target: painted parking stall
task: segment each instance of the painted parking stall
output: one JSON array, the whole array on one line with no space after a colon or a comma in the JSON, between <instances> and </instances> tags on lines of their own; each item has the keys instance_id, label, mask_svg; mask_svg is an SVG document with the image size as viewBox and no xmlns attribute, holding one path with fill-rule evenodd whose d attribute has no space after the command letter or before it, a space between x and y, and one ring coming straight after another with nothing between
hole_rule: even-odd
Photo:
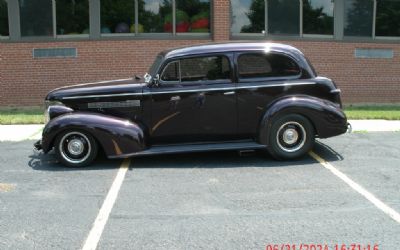
<instances>
[{"instance_id":1,"label":"painted parking stall","mask_svg":"<svg viewBox=\"0 0 400 250\"><path fill-rule=\"evenodd\" d=\"M32 139L19 142L0 142L0 232L0 249L52 249L56 248L91 249L189 249L202 248L261 249L278 244L302 245L325 244L331 249L344 245L377 246L381 249L396 249L399 241L400 230L398 222L312 157L286 162L275 161L260 153L240 157L235 151L212 153L200 153L134 158L131 164L121 161L112 161L101 158L90 167L82 169L65 168L58 164L53 154L37 155L32 150ZM318 140L314 153L397 213L399 211L398 192L400 185L398 176L399 154L398 149L392 146L399 140L399 133L356 133L326 140Z\"/></svg>"}]
</instances>

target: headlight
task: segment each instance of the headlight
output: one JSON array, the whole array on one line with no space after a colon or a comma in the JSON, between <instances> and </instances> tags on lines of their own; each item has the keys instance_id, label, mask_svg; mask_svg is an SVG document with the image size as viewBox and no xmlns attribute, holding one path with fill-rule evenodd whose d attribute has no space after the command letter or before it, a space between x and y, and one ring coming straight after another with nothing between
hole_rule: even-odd
<instances>
[{"instance_id":1,"label":"headlight","mask_svg":"<svg viewBox=\"0 0 400 250\"><path fill-rule=\"evenodd\" d=\"M45 115L45 121L46 125L52 119L64 114L73 112L73 109L70 108L64 105L63 103L59 102L50 101L46 101L46 107L44 115Z\"/></svg>"},{"instance_id":2,"label":"headlight","mask_svg":"<svg viewBox=\"0 0 400 250\"><path fill-rule=\"evenodd\" d=\"M51 106L56 106L54 105L63 106L65 105L61 102L57 101L52 101L46 100L45 103L45 109L47 109Z\"/></svg>"},{"instance_id":3,"label":"headlight","mask_svg":"<svg viewBox=\"0 0 400 250\"><path fill-rule=\"evenodd\" d=\"M46 100L45 103L44 120L45 124L47 124L50 120L50 116L49 111L50 107L55 105L64 106L64 104L58 101L52 101Z\"/></svg>"},{"instance_id":4,"label":"headlight","mask_svg":"<svg viewBox=\"0 0 400 250\"><path fill-rule=\"evenodd\" d=\"M49 107L47 107L46 109L45 107L44 118L45 126L50 120L49 111Z\"/></svg>"}]
</instances>

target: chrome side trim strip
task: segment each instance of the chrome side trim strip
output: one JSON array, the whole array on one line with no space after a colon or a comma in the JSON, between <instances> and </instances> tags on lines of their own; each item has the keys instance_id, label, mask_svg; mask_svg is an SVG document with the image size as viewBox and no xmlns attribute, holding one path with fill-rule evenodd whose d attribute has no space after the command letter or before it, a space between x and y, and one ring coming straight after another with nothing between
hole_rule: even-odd
<instances>
[{"instance_id":1,"label":"chrome side trim strip","mask_svg":"<svg viewBox=\"0 0 400 250\"><path fill-rule=\"evenodd\" d=\"M164 94L187 93L209 92L212 91L232 91L244 89L248 89L250 90L255 89L259 89L275 87L288 87L293 86L310 85L314 85L317 83L313 82L299 82L295 83L272 84L265 85L261 85L241 86L237 87L215 88L196 89L188 90L165 91L158 91L142 93L122 93L118 94L98 95L76 96L64 97L63 100L89 98L113 97L124 96L136 96L149 95Z\"/></svg>"},{"instance_id":2,"label":"chrome side trim strip","mask_svg":"<svg viewBox=\"0 0 400 250\"><path fill-rule=\"evenodd\" d=\"M141 105L141 101L139 100L126 100L128 101L116 102L100 102L88 103L88 108L94 109L105 108L121 108L134 107L138 107Z\"/></svg>"},{"instance_id":3,"label":"chrome side trim strip","mask_svg":"<svg viewBox=\"0 0 400 250\"><path fill-rule=\"evenodd\" d=\"M298 83L290 83L276 84L262 85L242 86L236 87L216 88L196 89L190 90L186 90L168 91L156 92L158 91L152 92L144 93L145 95L160 94L167 94L172 93L170 94L181 93L191 93L217 91L232 91L244 89L258 89L274 87L287 87L294 86L309 85L313 85L317 83L313 82L300 82Z\"/></svg>"},{"instance_id":4,"label":"chrome side trim strip","mask_svg":"<svg viewBox=\"0 0 400 250\"><path fill-rule=\"evenodd\" d=\"M61 99L65 100L74 99L94 98L109 97L127 96L141 96L144 94L140 93L123 93L119 94L114 94L98 95L94 95L80 96L76 96L64 97Z\"/></svg>"}]
</instances>

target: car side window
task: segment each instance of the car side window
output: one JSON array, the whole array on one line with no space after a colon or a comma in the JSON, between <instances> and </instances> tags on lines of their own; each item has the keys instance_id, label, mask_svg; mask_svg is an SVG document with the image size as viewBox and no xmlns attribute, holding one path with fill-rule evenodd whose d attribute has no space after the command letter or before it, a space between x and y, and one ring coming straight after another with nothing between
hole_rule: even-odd
<instances>
[{"instance_id":1,"label":"car side window","mask_svg":"<svg viewBox=\"0 0 400 250\"><path fill-rule=\"evenodd\" d=\"M300 75L301 71L299 66L294 60L287 56L281 54L273 53L263 53L251 53L241 54L238 59L238 66L239 78L244 79L255 78L278 77L291 77Z\"/></svg>"},{"instance_id":2,"label":"car side window","mask_svg":"<svg viewBox=\"0 0 400 250\"><path fill-rule=\"evenodd\" d=\"M179 61L173 61L175 62L171 62L165 67L163 72L162 73L161 80L165 82L179 82L180 80L180 76Z\"/></svg>"},{"instance_id":3,"label":"car side window","mask_svg":"<svg viewBox=\"0 0 400 250\"><path fill-rule=\"evenodd\" d=\"M231 74L229 62L228 58L224 56L210 56L206 57L200 57L183 59L180 61L181 73L181 82L207 81L219 80L223 80L230 79Z\"/></svg>"}]
</instances>

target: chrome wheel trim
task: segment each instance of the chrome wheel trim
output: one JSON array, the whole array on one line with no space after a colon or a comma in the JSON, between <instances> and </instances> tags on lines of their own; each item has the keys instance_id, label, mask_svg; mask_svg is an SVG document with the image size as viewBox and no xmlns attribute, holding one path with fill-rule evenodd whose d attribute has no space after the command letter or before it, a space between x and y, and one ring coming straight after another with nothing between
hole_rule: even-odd
<instances>
[{"instance_id":1,"label":"chrome wheel trim","mask_svg":"<svg viewBox=\"0 0 400 250\"><path fill-rule=\"evenodd\" d=\"M290 121L285 123L278 129L276 136L276 141L279 148L286 152L291 153L295 152L301 149L304 145L306 141L306 136L307 136L306 132L304 128L300 123L294 121Z\"/></svg>"},{"instance_id":2,"label":"chrome wheel trim","mask_svg":"<svg viewBox=\"0 0 400 250\"><path fill-rule=\"evenodd\" d=\"M87 136L82 133L78 132L72 132L65 134L60 141L59 146L59 150L61 154L62 157L68 162L74 164L78 164L83 162L88 159L89 156L91 152L91 144ZM74 156L78 156L84 152L85 150L87 151L82 157L78 158L75 159L70 157L68 154L70 154ZM64 144L68 138L73 136L77 137L73 139L72 140L67 142L67 146L68 147L64 148ZM82 144L82 147L77 150L76 150L72 147L76 146L80 147L79 146L78 144ZM85 143L87 146L87 148L85 148ZM68 149L68 152L64 151ZM82 151L79 153L77 152ZM72 151L69 150L72 149Z\"/></svg>"},{"instance_id":3,"label":"chrome wheel trim","mask_svg":"<svg viewBox=\"0 0 400 250\"><path fill-rule=\"evenodd\" d=\"M68 148L69 153L73 154L71 155L77 155L75 156L82 154L84 150L84 144L81 140L77 139L71 139L73 140L69 141L67 146Z\"/></svg>"}]
</instances>

